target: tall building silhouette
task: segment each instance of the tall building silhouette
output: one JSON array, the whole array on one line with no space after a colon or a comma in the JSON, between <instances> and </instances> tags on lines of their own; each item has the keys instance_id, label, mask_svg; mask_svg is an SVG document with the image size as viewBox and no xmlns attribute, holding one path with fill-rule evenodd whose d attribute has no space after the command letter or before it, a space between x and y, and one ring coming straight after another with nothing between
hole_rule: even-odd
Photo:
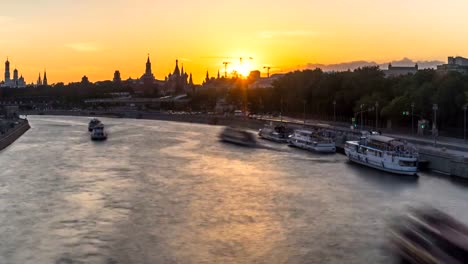
<instances>
[{"instance_id":1,"label":"tall building silhouette","mask_svg":"<svg viewBox=\"0 0 468 264\"><path fill-rule=\"evenodd\" d=\"M176 60L175 67L173 73L169 73L169 75L164 79L166 80L165 89L167 93L178 94L186 92L190 90L188 86L188 79L189 75L187 73L184 69L184 68L183 64L180 70L179 67L178 60Z\"/></svg>"},{"instance_id":2,"label":"tall building silhouette","mask_svg":"<svg viewBox=\"0 0 468 264\"><path fill-rule=\"evenodd\" d=\"M38 78L36 85L38 86L42 86L42 82L41 75L40 72Z\"/></svg>"},{"instance_id":3,"label":"tall building silhouette","mask_svg":"<svg viewBox=\"0 0 468 264\"><path fill-rule=\"evenodd\" d=\"M119 71L117 69L114 73L114 75L113 82L117 84L121 83L121 76ZM147 69L148 71L148 67L147 65Z\"/></svg>"},{"instance_id":4,"label":"tall building silhouette","mask_svg":"<svg viewBox=\"0 0 468 264\"><path fill-rule=\"evenodd\" d=\"M21 88L26 87L26 84L22 75L19 78L19 73L17 69L15 68L13 72L13 79L11 79L10 68L10 63L8 57L5 63L4 83L3 81L2 86L2 87L17 88Z\"/></svg>"},{"instance_id":5,"label":"tall building silhouette","mask_svg":"<svg viewBox=\"0 0 468 264\"><path fill-rule=\"evenodd\" d=\"M47 74L46 75L46 70L44 70L43 81L43 85L46 86L48 85Z\"/></svg>"},{"instance_id":6,"label":"tall building silhouette","mask_svg":"<svg viewBox=\"0 0 468 264\"><path fill-rule=\"evenodd\" d=\"M151 63L150 58L148 53L148 56L146 64L146 68L145 72L140 79L141 82L145 85L150 85L154 84L155 80L155 78L152 72Z\"/></svg>"},{"instance_id":7,"label":"tall building silhouette","mask_svg":"<svg viewBox=\"0 0 468 264\"><path fill-rule=\"evenodd\" d=\"M8 57L5 63L5 80L4 78L5 84L9 84L11 80L10 79L10 63L8 59Z\"/></svg>"}]
</instances>

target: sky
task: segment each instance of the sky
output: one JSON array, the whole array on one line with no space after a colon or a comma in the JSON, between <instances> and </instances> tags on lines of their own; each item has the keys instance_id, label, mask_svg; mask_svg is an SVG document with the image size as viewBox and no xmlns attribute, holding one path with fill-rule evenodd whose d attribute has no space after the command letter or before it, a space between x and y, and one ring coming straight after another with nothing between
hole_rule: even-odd
<instances>
[{"instance_id":1,"label":"sky","mask_svg":"<svg viewBox=\"0 0 468 264\"><path fill-rule=\"evenodd\" d=\"M447 60L447 56L468 56L468 22L466 18L468 0L386 0L291 0L287 1L265 0L98 0L16 0L0 2L0 58L9 58L12 68L17 67L28 83L36 81L39 73L46 67L49 83L80 81L84 74L92 81L111 80L115 70L119 70L123 79L140 77L144 73L147 54L151 57L153 74L160 80L174 69L175 59L179 60L186 70L193 73L195 82L200 83L208 70L213 77L219 69L224 74L223 61L230 62L228 73L234 70L243 71L258 69L266 76L265 66L270 66L272 72L286 71L301 68L312 63L329 64L359 60L375 61L381 63L406 57L416 60ZM244 58L240 65L240 57Z\"/></svg>"}]
</instances>

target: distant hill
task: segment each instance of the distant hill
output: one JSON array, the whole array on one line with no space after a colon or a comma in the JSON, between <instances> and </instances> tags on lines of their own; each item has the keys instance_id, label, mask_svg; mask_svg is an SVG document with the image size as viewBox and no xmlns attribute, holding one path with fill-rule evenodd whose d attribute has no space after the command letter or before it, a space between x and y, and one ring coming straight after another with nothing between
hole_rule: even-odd
<instances>
[{"instance_id":1,"label":"distant hill","mask_svg":"<svg viewBox=\"0 0 468 264\"><path fill-rule=\"evenodd\" d=\"M417 63L420 69L434 68L438 65L446 63L442 61L414 61L408 58L402 58L404 59L389 62L380 64L370 61L357 61L347 62L335 64L320 64L310 63L306 64L305 69L312 69L319 68L325 71L341 71L354 70L360 67L373 66L378 66L382 69L387 69L390 62L394 66L413 66Z\"/></svg>"}]
</instances>

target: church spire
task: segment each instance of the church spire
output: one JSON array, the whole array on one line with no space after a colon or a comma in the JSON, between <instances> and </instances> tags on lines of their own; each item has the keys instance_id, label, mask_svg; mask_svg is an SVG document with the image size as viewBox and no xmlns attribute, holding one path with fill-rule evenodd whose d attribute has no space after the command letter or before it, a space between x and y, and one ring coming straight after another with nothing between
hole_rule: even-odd
<instances>
[{"instance_id":1,"label":"church spire","mask_svg":"<svg viewBox=\"0 0 468 264\"><path fill-rule=\"evenodd\" d=\"M152 75L151 64L150 60L149 53L148 54L146 65L145 75L150 76Z\"/></svg>"},{"instance_id":2,"label":"church spire","mask_svg":"<svg viewBox=\"0 0 468 264\"><path fill-rule=\"evenodd\" d=\"M220 79L220 70L218 68L217 79Z\"/></svg>"},{"instance_id":3,"label":"church spire","mask_svg":"<svg viewBox=\"0 0 468 264\"><path fill-rule=\"evenodd\" d=\"M176 60L176 64L173 75L180 76L180 72L178 64L178 60Z\"/></svg>"},{"instance_id":4,"label":"church spire","mask_svg":"<svg viewBox=\"0 0 468 264\"><path fill-rule=\"evenodd\" d=\"M189 85L193 86L193 82L192 73L190 73L189 78Z\"/></svg>"},{"instance_id":5,"label":"church spire","mask_svg":"<svg viewBox=\"0 0 468 264\"><path fill-rule=\"evenodd\" d=\"M48 84L47 76L46 71L46 69L44 69L43 81L43 85L47 86Z\"/></svg>"},{"instance_id":6,"label":"church spire","mask_svg":"<svg viewBox=\"0 0 468 264\"><path fill-rule=\"evenodd\" d=\"M208 69L206 73L206 77L205 81L208 82L210 80L209 75Z\"/></svg>"},{"instance_id":7,"label":"church spire","mask_svg":"<svg viewBox=\"0 0 468 264\"><path fill-rule=\"evenodd\" d=\"M37 86L41 86L42 84L41 75L39 72L39 76L37 82Z\"/></svg>"}]
</instances>

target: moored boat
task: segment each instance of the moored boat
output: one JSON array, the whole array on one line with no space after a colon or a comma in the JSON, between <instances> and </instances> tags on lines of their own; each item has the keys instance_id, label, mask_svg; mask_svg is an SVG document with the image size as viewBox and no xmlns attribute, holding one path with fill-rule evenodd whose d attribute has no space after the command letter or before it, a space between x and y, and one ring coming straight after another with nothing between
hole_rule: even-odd
<instances>
[{"instance_id":1,"label":"moored boat","mask_svg":"<svg viewBox=\"0 0 468 264\"><path fill-rule=\"evenodd\" d=\"M370 135L368 136L364 136L358 141L347 141L345 145L345 153L350 161L361 164L365 166L392 173L406 175L416 175L418 171L418 153L416 149L413 145L401 140L385 136L377 135Z\"/></svg>"},{"instance_id":2,"label":"moored boat","mask_svg":"<svg viewBox=\"0 0 468 264\"><path fill-rule=\"evenodd\" d=\"M311 151L323 153L336 153L336 146L334 138L334 133L330 131L326 130L308 130L302 129L300 130L295 130L293 134L289 138L289 144L290 146L299 148Z\"/></svg>"},{"instance_id":3,"label":"moored boat","mask_svg":"<svg viewBox=\"0 0 468 264\"><path fill-rule=\"evenodd\" d=\"M273 124L269 124L264 127L264 128L260 129L258 134L260 138L261 138L275 142L280 143L287 143L291 134L289 130L284 125L280 125L274 126Z\"/></svg>"},{"instance_id":4,"label":"moored boat","mask_svg":"<svg viewBox=\"0 0 468 264\"><path fill-rule=\"evenodd\" d=\"M247 131L235 128L230 127L226 127L221 133L219 137L221 141L235 144L243 146L252 147L256 146L256 142L255 138L253 134Z\"/></svg>"}]
</instances>

